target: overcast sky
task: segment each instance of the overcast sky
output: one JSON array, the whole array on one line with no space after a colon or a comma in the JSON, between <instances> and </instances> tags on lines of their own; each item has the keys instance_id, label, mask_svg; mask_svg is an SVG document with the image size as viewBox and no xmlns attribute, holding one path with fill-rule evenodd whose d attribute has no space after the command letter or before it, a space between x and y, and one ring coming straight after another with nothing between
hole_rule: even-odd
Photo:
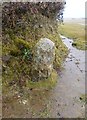
<instances>
[{"instance_id":1,"label":"overcast sky","mask_svg":"<svg viewBox=\"0 0 87 120\"><path fill-rule=\"evenodd\" d=\"M87 0L66 0L66 4L64 12L64 18L84 18L85 16L85 3Z\"/></svg>"}]
</instances>

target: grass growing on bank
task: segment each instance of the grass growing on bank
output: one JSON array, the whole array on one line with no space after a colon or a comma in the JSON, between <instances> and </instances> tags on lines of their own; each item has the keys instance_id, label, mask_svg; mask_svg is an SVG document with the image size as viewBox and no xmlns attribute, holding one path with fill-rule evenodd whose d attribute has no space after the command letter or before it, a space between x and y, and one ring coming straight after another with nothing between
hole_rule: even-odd
<instances>
[{"instance_id":1,"label":"grass growing on bank","mask_svg":"<svg viewBox=\"0 0 87 120\"><path fill-rule=\"evenodd\" d=\"M35 45L40 39L41 38L47 38L51 40L55 43L56 49L55 51L56 53L54 64L54 69L60 68L64 59L66 56L68 51L66 47L61 40L59 35L58 34L58 27L55 25L57 25L55 21L52 21L46 18L41 15L38 15L37 18L38 23L33 26L32 28L32 23L28 24L29 25L22 30L22 29L19 30L20 27L16 27L15 30L16 31L12 30L5 31L5 35L2 36L3 38L2 52L3 56L3 64L2 62L3 70L3 75L2 73L3 79L3 92L7 90L6 95L9 91L8 92L8 87L12 87L15 86L20 88L25 87L27 86L29 89L34 88L48 88L48 89L53 87L55 83L57 73L53 72L51 78L49 78L48 82L47 80L34 83L32 81L30 74L32 66L32 59L33 49ZM27 51L27 55L25 54ZM33 19L32 17L31 20ZM19 92L19 89L18 90Z\"/></svg>"},{"instance_id":2,"label":"grass growing on bank","mask_svg":"<svg viewBox=\"0 0 87 120\"><path fill-rule=\"evenodd\" d=\"M12 78L11 80L9 79L8 81L8 78L2 80L6 80L3 82L2 93L3 91L3 96L7 95L8 97L9 98L15 96L16 93L20 94L22 92L23 95L25 93L26 96L28 94L24 92L30 92L28 91L33 90L37 91L38 89L38 92L46 90L49 90L56 86L56 84L58 81L58 76L56 71L54 69L50 77L47 79L41 80L43 81L34 82L30 80L28 80L30 79L22 76L24 78L22 78L20 82L20 80L16 81L15 82Z\"/></svg>"},{"instance_id":3,"label":"grass growing on bank","mask_svg":"<svg viewBox=\"0 0 87 120\"><path fill-rule=\"evenodd\" d=\"M82 94L79 99L80 99L80 101L85 103L86 105L87 103L87 94Z\"/></svg>"},{"instance_id":4,"label":"grass growing on bank","mask_svg":"<svg viewBox=\"0 0 87 120\"><path fill-rule=\"evenodd\" d=\"M79 49L84 50L86 49L87 51L87 45L86 47L87 43L85 40L85 26L75 23L65 23L61 25L59 29L60 34L61 34L65 36L74 40L73 44L72 45Z\"/></svg>"},{"instance_id":5,"label":"grass growing on bank","mask_svg":"<svg viewBox=\"0 0 87 120\"><path fill-rule=\"evenodd\" d=\"M12 42L15 44L9 44L9 48L8 46L3 46L3 57L5 56L9 59L4 61L3 62L3 75L2 73L3 79L3 94L5 91L6 95L8 92L9 94L8 87L12 88L11 87L15 89L15 86L18 91L19 91L20 88L25 87L29 88L30 89L49 89L55 86L55 85L57 81L57 77L58 77L56 72L55 69L49 79L47 79L43 81L36 82L32 82L30 75L30 73L32 65L32 61L28 61L28 59L27 58L23 59L23 56L25 55L20 55L20 50L17 45L19 44L17 43L23 44L21 45L27 46L28 44L33 46L35 45L31 43L29 44L28 41L26 45L26 41L22 40L21 41L25 41L24 42L20 42L20 40L21 39L16 39L19 40L19 42L14 40L16 43ZM56 55L54 63L54 69L60 68L65 57L66 57L67 53L67 49L63 43L62 42L58 34L56 32L54 35L49 32L50 33L43 32L43 36L48 38L52 40L55 44L56 46L56 50L55 48ZM15 50L15 52L13 48L17 49ZM10 47L13 46L15 47ZM10 54L11 52L11 56ZM10 55L10 59L9 57ZM19 88L18 87L19 85ZM15 94L15 91L14 92Z\"/></svg>"},{"instance_id":6,"label":"grass growing on bank","mask_svg":"<svg viewBox=\"0 0 87 120\"><path fill-rule=\"evenodd\" d=\"M47 79L40 81L37 82L27 81L27 87L31 89L40 90L44 90L42 89L47 90L48 90L54 87L56 84L58 77L57 73L54 69L50 77Z\"/></svg>"}]
</instances>

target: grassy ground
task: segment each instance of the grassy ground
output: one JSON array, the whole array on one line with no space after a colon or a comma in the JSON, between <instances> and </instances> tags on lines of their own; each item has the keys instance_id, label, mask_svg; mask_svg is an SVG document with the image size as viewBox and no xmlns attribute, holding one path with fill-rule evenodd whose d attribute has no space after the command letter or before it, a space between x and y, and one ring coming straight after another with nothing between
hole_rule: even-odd
<instances>
[{"instance_id":1,"label":"grassy ground","mask_svg":"<svg viewBox=\"0 0 87 120\"><path fill-rule=\"evenodd\" d=\"M80 97L81 102L85 102L83 103L87 104L87 94L84 95L83 93Z\"/></svg>"},{"instance_id":2,"label":"grassy ground","mask_svg":"<svg viewBox=\"0 0 87 120\"><path fill-rule=\"evenodd\" d=\"M77 47L76 48L84 50L87 49L86 45L87 43L85 40L85 29L84 25L80 25L80 24L73 22L75 23L71 23L67 22L68 23L64 23L64 25L61 25L59 29L60 34L61 34L69 38L72 38L74 41L73 46Z\"/></svg>"}]
</instances>

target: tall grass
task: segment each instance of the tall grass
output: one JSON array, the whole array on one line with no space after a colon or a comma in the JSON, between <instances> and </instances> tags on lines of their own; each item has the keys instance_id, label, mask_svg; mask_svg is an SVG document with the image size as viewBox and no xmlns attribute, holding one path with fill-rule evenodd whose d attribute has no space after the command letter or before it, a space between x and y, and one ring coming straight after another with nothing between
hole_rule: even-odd
<instances>
[{"instance_id":1,"label":"tall grass","mask_svg":"<svg viewBox=\"0 0 87 120\"><path fill-rule=\"evenodd\" d=\"M83 50L87 49L86 45L87 43L85 40L85 26L81 25L77 23L65 23L59 27L59 30L60 34L61 34L69 38L72 38L74 41L73 45L77 48Z\"/></svg>"}]
</instances>

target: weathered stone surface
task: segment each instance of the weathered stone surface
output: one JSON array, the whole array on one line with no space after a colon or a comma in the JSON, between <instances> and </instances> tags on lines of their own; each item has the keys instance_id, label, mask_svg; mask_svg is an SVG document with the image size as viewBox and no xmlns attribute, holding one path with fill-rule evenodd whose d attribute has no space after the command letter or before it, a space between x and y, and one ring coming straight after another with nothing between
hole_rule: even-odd
<instances>
[{"instance_id":1,"label":"weathered stone surface","mask_svg":"<svg viewBox=\"0 0 87 120\"><path fill-rule=\"evenodd\" d=\"M55 58L55 44L49 39L45 38L41 38L41 39L36 45L34 51L33 65L32 74L32 79L36 81L44 79L49 77L50 76L53 69L53 62Z\"/></svg>"}]
</instances>

